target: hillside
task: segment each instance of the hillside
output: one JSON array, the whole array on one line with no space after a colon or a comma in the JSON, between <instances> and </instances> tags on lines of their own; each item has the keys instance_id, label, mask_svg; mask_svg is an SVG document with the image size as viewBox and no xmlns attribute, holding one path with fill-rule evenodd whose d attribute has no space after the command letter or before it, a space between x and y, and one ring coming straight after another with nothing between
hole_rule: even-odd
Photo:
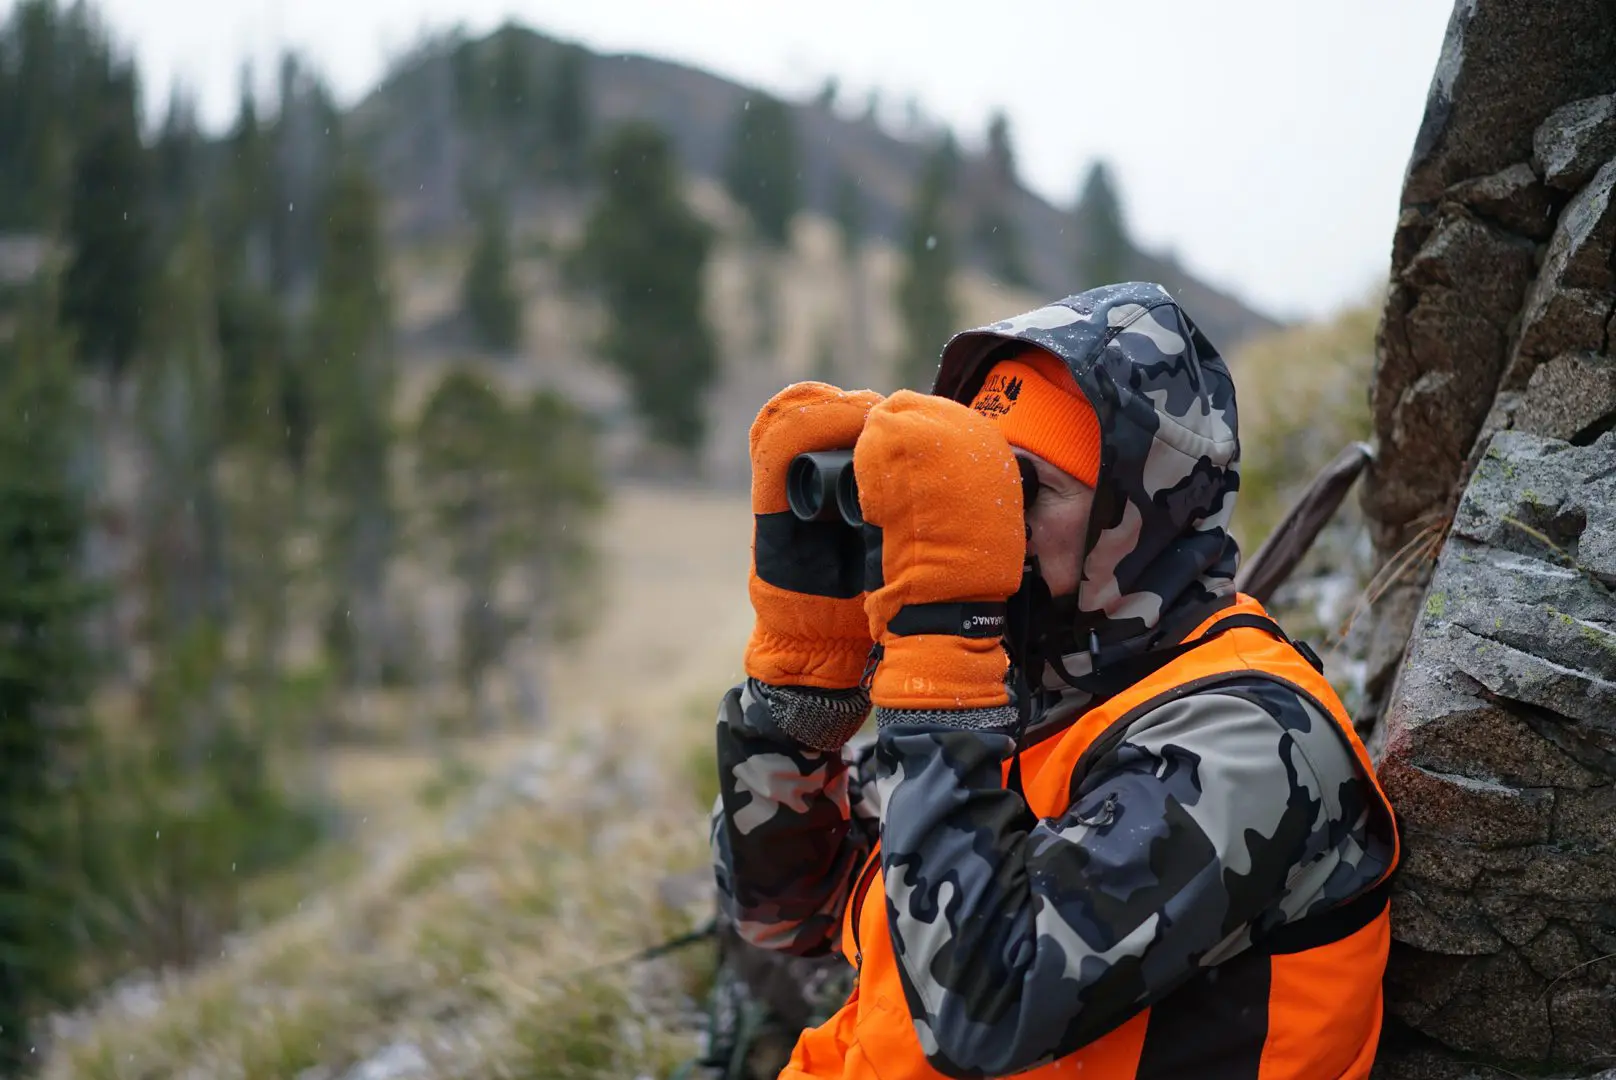
<instances>
[{"instance_id":1,"label":"hillside","mask_svg":"<svg viewBox=\"0 0 1616 1080\"><path fill-rule=\"evenodd\" d=\"M625 119L650 119L665 130L685 171L686 198L715 229L716 245L707 270L708 318L717 335L722 371L707 401L708 431L701 479L730 487L745 482L745 429L765 399L787 382L815 376L889 391L899 385L892 368L906 341L894 298L907 261L900 248L907 206L931 148L895 137L868 120L847 118L817 102L790 105L802 167L802 202L785 249L758 248L743 210L726 194L722 173L735 118L751 92L744 86L687 66L644 57L591 54L528 30L506 28L476 42L452 37L428 43L403 61L343 120L344 132L361 148L387 193L399 338L406 384L399 414L407 417L444 368L474 354L460 310L460 285L473 236L465 209L472 186L503 186L511 211L514 270L524 312L523 343L506 358L484 357L489 373L514 389L548 385L583 405L603 424L608 471L669 478L685 473L646 445L622 380L594 354L599 315L589 299L565 287L564 255L575 242L593 200L589 187L537 181L506 140L468 114L468 100L483 95L519 127L543 111L538 90L488 89L483 72L515 66L540 80L570 55L578 65L589 128L597 135ZM999 279L968 233L993 192L985 157L964 152L947 215L961 258L952 286L960 328L1022 312L1073 290L1071 215L1017 186L1011 198L1034 288L1014 287ZM1150 253L1133 253L1132 276L1163 281L1227 352L1276 328L1273 320ZM836 189L844 176L858 180L866 238L855 256L843 251L835 218ZM294 108L288 113L294 159L321 155L318 113Z\"/></svg>"},{"instance_id":2,"label":"hillside","mask_svg":"<svg viewBox=\"0 0 1616 1080\"><path fill-rule=\"evenodd\" d=\"M354 112L353 123L359 138L373 150L383 179L403 207L398 226L414 235L431 234L454 217L443 208L454 196L452 175L487 156L490 150L456 125L450 103L454 39L425 47L401 63ZM735 118L755 89L689 66L644 55L581 53L589 120L596 131L627 119L651 120L667 132L683 165L694 178L714 182L720 178ZM900 235L910 198L931 147L894 136L869 119L847 117L819 102L790 102L802 165L804 209L831 218L839 177L852 177L861 189L867 228L875 239L892 242ZM1275 321L1214 284L1200 280L1166 257L1136 250L1130 276L1162 282L1192 310L1210 338L1225 349L1277 326ZM1072 292L1069 268L1081 238L1072 231L1069 213L1017 185L1011 216L1022 236L1035 294L1047 298ZM960 223L971 219L986 188L984 157L964 150L954 216ZM508 27L472 47L485 47L500 35L514 35L538 66L555 63L564 45L532 30ZM987 272L981 252L969 252L977 269ZM1042 133L1020 132L1019 139L1048 138Z\"/></svg>"},{"instance_id":3,"label":"hillside","mask_svg":"<svg viewBox=\"0 0 1616 1080\"><path fill-rule=\"evenodd\" d=\"M702 455L702 481L727 487L745 482L747 429L762 403L787 382L824 376L840 384L895 389L891 365L903 341L903 328L892 298L903 270L902 256L887 243L869 243L850 269L839 252L833 224L816 214L799 215L790 250L763 257L737 237L739 212L714 182L695 178L687 195L701 213L721 225L721 236L707 270L709 318L718 337L724 370L707 401L709 435ZM613 473L681 475L658 468L656 453L645 446L623 380L591 350L598 317L592 306L563 287L553 258L528 253L515 266L526 324L524 342L513 358L484 358L487 373L515 391L541 386L555 388L591 412L604 425L604 466ZM410 417L446 367L464 360L469 348L455 330L466 237L456 234L441 242L416 241L395 251L392 274L401 299L397 316L405 378L398 413ZM963 324L978 324L1039 305L1037 294L1003 285L976 268L967 268L955 276L954 291ZM552 248L569 242L578 227L577 214L562 204L521 218L517 248ZM774 340L760 348L754 301L760 275L776 290Z\"/></svg>"},{"instance_id":4,"label":"hillside","mask_svg":"<svg viewBox=\"0 0 1616 1080\"><path fill-rule=\"evenodd\" d=\"M705 813L713 798L712 725L719 696L734 679L752 616L743 591L750 516L743 496L687 493L631 484L618 490L601 533L609 573L591 634L553 670L550 691L556 721L542 732L512 733L432 756L359 749L344 752L336 772L340 795L373 820L359 839L366 851L358 871L311 894L283 919L233 940L218 961L186 973L134 978L79 1015L57 1017L42 1080L146 1080L235 1076L247 1080L423 1080L440 1077L660 1077L697 1051L698 1000L711 956L700 949L654 964L619 970L600 966L705 919L702 892L679 882L693 876L705 885ZM703 611L703 634L670 634L664 629L692 610Z\"/></svg>"}]
</instances>

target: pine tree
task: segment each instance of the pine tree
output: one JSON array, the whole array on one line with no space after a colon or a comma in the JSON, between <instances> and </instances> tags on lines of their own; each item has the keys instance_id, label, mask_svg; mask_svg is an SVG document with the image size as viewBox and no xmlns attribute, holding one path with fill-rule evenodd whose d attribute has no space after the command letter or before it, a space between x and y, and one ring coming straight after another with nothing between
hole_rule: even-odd
<instances>
[{"instance_id":1,"label":"pine tree","mask_svg":"<svg viewBox=\"0 0 1616 1080\"><path fill-rule=\"evenodd\" d=\"M513 466L517 496L510 507L516 514L514 533L522 544L526 590L526 631L530 637L529 664L516 673L522 710L540 725L547 716L541 675L543 651L579 634L591 620L596 562L592 526L607 497L598 470L595 433L588 421L571 403L552 391L540 388L516 414L518 431Z\"/></svg>"},{"instance_id":2,"label":"pine tree","mask_svg":"<svg viewBox=\"0 0 1616 1080\"><path fill-rule=\"evenodd\" d=\"M55 0L20 0L0 26L0 229L54 231L67 211L63 196L70 184L73 156L90 132L96 117L96 107L112 67L106 36L87 7L79 5L63 10Z\"/></svg>"},{"instance_id":3,"label":"pine tree","mask_svg":"<svg viewBox=\"0 0 1616 1080\"><path fill-rule=\"evenodd\" d=\"M272 168L273 138L260 122L249 73L243 72L237 118L225 140L212 206L221 411L232 420L222 428L224 464L233 482L224 484L225 511L232 523L227 538L227 567L233 595L233 617L247 637L245 682L254 701L270 701L281 679L283 650L301 576L293 562L291 539L309 523L309 446L313 433L313 368L306 346L292 333L295 322L272 287L270 235L278 184Z\"/></svg>"},{"instance_id":4,"label":"pine tree","mask_svg":"<svg viewBox=\"0 0 1616 1080\"><path fill-rule=\"evenodd\" d=\"M162 230L166 238L175 238L188 212L202 193L205 181L203 156L204 146L196 115L194 99L183 89L177 87L171 96L163 123L152 151L153 186Z\"/></svg>"},{"instance_id":5,"label":"pine tree","mask_svg":"<svg viewBox=\"0 0 1616 1080\"><path fill-rule=\"evenodd\" d=\"M844 173L839 176L836 186L834 214L843 256L850 258L862 250L866 227L866 211L862 189L854 178Z\"/></svg>"},{"instance_id":6,"label":"pine tree","mask_svg":"<svg viewBox=\"0 0 1616 1080\"><path fill-rule=\"evenodd\" d=\"M540 388L516 413L518 437L512 444L517 496L511 507L517 517L521 548L527 559L531 617L541 641L565 639L577 628L577 616L584 613L574 604L589 595L589 573L595 561L588 526L605 503L606 494L599 471L595 432L587 417L570 402L553 391Z\"/></svg>"},{"instance_id":7,"label":"pine tree","mask_svg":"<svg viewBox=\"0 0 1616 1080\"><path fill-rule=\"evenodd\" d=\"M462 367L448 372L427 401L417 426L415 451L421 480L418 487L431 531L447 549L447 571L462 587L459 644L459 681L483 727L487 728L483 682L486 671L497 662L511 640L511 620L499 604L498 586L513 553L506 518L515 495L507 455L514 438L513 423L504 402L483 376Z\"/></svg>"},{"instance_id":8,"label":"pine tree","mask_svg":"<svg viewBox=\"0 0 1616 1080\"><path fill-rule=\"evenodd\" d=\"M1011 136L1009 120L1002 110L996 110L990 119L987 137L987 161L990 172L996 182L1013 185L1017 176L1017 164Z\"/></svg>"},{"instance_id":9,"label":"pine tree","mask_svg":"<svg viewBox=\"0 0 1616 1080\"><path fill-rule=\"evenodd\" d=\"M1129 279L1133 254L1117 190L1108 165L1103 161L1096 161L1089 169L1074 211L1074 230L1076 241L1074 269L1078 291Z\"/></svg>"},{"instance_id":10,"label":"pine tree","mask_svg":"<svg viewBox=\"0 0 1616 1080\"><path fill-rule=\"evenodd\" d=\"M905 231L904 252L907 262L898 287L897 304L906 334L898 372L901 385L929 392L943 344L958 328L957 304L953 295L954 247L947 218L947 201L952 191L957 167L957 152L951 140L945 138L930 158L915 191Z\"/></svg>"},{"instance_id":11,"label":"pine tree","mask_svg":"<svg viewBox=\"0 0 1616 1080\"><path fill-rule=\"evenodd\" d=\"M228 569L234 613L249 636L247 677L260 700L268 695L279 679L294 590L299 584L291 556L290 540L306 523L308 486L303 468L310 417L299 413L302 384L295 381L303 372L293 366L284 313L267 292L240 281L222 285L218 316L223 412L233 420L223 428L227 466L236 482L225 484L226 512L232 524L228 536Z\"/></svg>"},{"instance_id":12,"label":"pine tree","mask_svg":"<svg viewBox=\"0 0 1616 1080\"><path fill-rule=\"evenodd\" d=\"M50 183L55 148L67 132L60 115L59 73L55 70L59 35L54 4L37 0L21 0L0 25L0 229L38 228L47 218L41 197Z\"/></svg>"},{"instance_id":13,"label":"pine tree","mask_svg":"<svg viewBox=\"0 0 1616 1080\"><path fill-rule=\"evenodd\" d=\"M13 340L0 340L0 408L8 419L0 428L0 634L7 644L0 666L0 1076L20 1075L38 1059L31 1055L30 1018L64 982L72 965L65 915L73 899L59 891L60 847L53 839L52 816L66 795L56 777L73 737L75 712L88 695L90 670L82 623L96 595L84 586L79 563L86 530L86 507L72 471L87 431L75 404L70 342L50 318L56 306L44 282L23 309Z\"/></svg>"},{"instance_id":14,"label":"pine tree","mask_svg":"<svg viewBox=\"0 0 1616 1080\"><path fill-rule=\"evenodd\" d=\"M278 186L272 164L273 140L261 123L249 73L244 70L236 120L224 141L223 154L212 191L210 219L213 233L222 399L226 415L243 419L227 427L226 436L235 443L252 443L254 451L274 452L259 465L267 471L286 464L299 474L304 466L309 436L306 375L293 367L288 315L272 284L271 236Z\"/></svg>"},{"instance_id":15,"label":"pine tree","mask_svg":"<svg viewBox=\"0 0 1616 1080\"><path fill-rule=\"evenodd\" d=\"M66 239L71 254L63 283L62 318L74 330L82 362L111 374L115 384L133 358L141 336L145 288L151 264L149 215L149 162L139 133L136 79L132 70L113 70L96 90L90 124L76 158L70 187Z\"/></svg>"},{"instance_id":16,"label":"pine tree","mask_svg":"<svg viewBox=\"0 0 1616 1080\"><path fill-rule=\"evenodd\" d=\"M199 215L191 214L151 291L151 317L141 365L134 376L137 427L143 467L134 516L139 572L136 586L142 614L134 641L150 659L150 674L139 686L138 700L147 754L137 776L160 776L167 791L193 790L209 770L212 753L228 729L227 676L223 648L231 614L225 543L226 522L218 470L224 443L215 274L209 237ZM177 877L163 874L173 888L150 898L153 921L170 929L154 937L152 955L187 963L203 950L205 933L191 920L176 917L195 902ZM165 871L189 866L163 855ZM149 805L170 806L165 797Z\"/></svg>"},{"instance_id":17,"label":"pine tree","mask_svg":"<svg viewBox=\"0 0 1616 1080\"><path fill-rule=\"evenodd\" d=\"M266 192L271 195L266 216L270 277L276 295L295 312L307 310L309 294L318 276L325 217L330 212L324 198L332 190L341 155L342 135L341 117L324 82L293 54L282 56L279 75L279 111L268 133Z\"/></svg>"},{"instance_id":18,"label":"pine tree","mask_svg":"<svg viewBox=\"0 0 1616 1080\"><path fill-rule=\"evenodd\" d=\"M265 401L260 396L260 380L268 373L278 378L286 360L285 321L280 306L266 289L255 285L241 271L229 272L224 258L215 260L221 271L216 296L216 320L221 358L221 400L227 415L242 417L249 406L264 407ZM229 426L226 437L246 432L246 424Z\"/></svg>"},{"instance_id":19,"label":"pine tree","mask_svg":"<svg viewBox=\"0 0 1616 1080\"><path fill-rule=\"evenodd\" d=\"M746 274L749 290L747 308L752 317L749 346L757 356L770 356L778 346L780 304L776 255L790 246L791 223L800 206L800 160L793 113L787 104L769 95L757 95L743 102L734 122L724 177L728 192L745 210L762 245L749 250Z\"/></svg>"},{"instance_id":20,"label":"pine tree","mask_svg":"<svg viewBox=\"0 0 1616 1080\"><path fill-rule=\"evenodd\" d=\"M828 112L833 112L837 104L840 92L840 82L835 76L827 76L821 85L820 89L815 96L814 103L816 107Z\"/></svg>"},{"instance_id":21,"label":"pine tree","mask_svg":"<svg viewBox=\"0 0 1616 1080\"><path fill-rule=\"evenodd\" d=\"M779 249L789 245L791 223L800 206L801 161L792 109L785 102L766 94L755 94L744 102L735 118L724 176L728 192L748 213L763 242Z\"/></svg>"},{"instance_id":22,"label":"pine tree","mask_svg":"<svg viewBox=\"0 0 1616 1080\"><path fill-rule=\"evenodd\" d=\"M866 211L863 189L853 177L843 173L837 182L834 214L837 225L845 277L846 318L844 332L834 344L826 347L833 349L825 367L835 375L835 380L869 381L869 370L854 371L851 366L869 356L871 309L864 255Z\"/></svg>"},{"instance_id":23,"label":"pine tree","mask_svg":"<svg viewBox=\"0 0 1616 1080\"><path fill-rule=\"evenodd\" d=\"M485 199L479 218L478 233L462 286L462 308L469 320L477 343L484 348L503 353L514 351L521 342L522 330L521 299L513 283L509 237L509 223L502 201L496 198Z\"/></svg>"},{"instance_id":24,"label":"pine tree","mask_svg":"<svg viewBox=\"0 0 1616 1080\"><path fill-rule=\"evenodd\" d=\"M587 592L587 572L592 563L588 523L603 500L591 433L576 409L553 392L540 390L524 405L512 407L487 379L467 367L447 373L428 400L418 424L416 449L422 505L431 533L440 540L449 573L463 588L460 642L460 679L479 716L486 716L481 688L488 669L505 658L518 635L529 635L531 645L539 648L566 635L578 610L574 603ZM521 573L526 583L524 602L513 609L500 603L499 583L511 572ZM533 712L543 712L535 689Z\"/></svg>"},{"instance_id":25,"label":"pine tree","mask_svg":"<svg viewBox=\"0 0 1616 1080\"><path fill-rule=\"evenodd\" d=\"M565 183L574 184L581 180L587 172L587 154L590 132L587 78L588 55L582 48L570 44L561 46L555 57L555 66L546 102L550 140L555 156L558 175Z\"/></svg>"},{"instance_id":26,"label":"pine tree","mask_svg":"<svg viewBox=\"0 0 1616 1080\"><path fill-rule=\"evenodd\" d=\"M227 615L223 510L216 469L225 444L224 395L215 292L217 279L211 246L200 218L191 215L153 293L153 316L146 350L147 362L139 380L140 416L150 465L141 502L150 549L148 576L153 595L151 628L157 649L201 624L222 633Z\"/></svg>"},{"instance_id":27,"label":"pine tree","mask_svg":"<svg viewBox=\"0 0 1616 1080\"><path fill-rule=\"evenodd\" d=\"M532 70L528 34L508 22L493 34L488 42L492 54L489 60L489 108L496 127L514 130L541 105L542 97Z\"/></svg>"},{"instance_id":28,"label":"pine tree","mask_svg":"<svg viewBox=\"0 0 1616 1080\"><path fill-rule=\"evenodd\" d=\"M687 451L700 445L705 433L704 396L717 372L716 348L706 318L705 269L712 242L712 229L689 208L680 192L680 176L666 135L653 125L632 121L616 129L602 144L596 168L602 193L588 221L572 265L576 280L594 289L603 301L608 324L599 348L602 356L628 376L637 408L656 440Z\"/></svg>"},{"instance_id":29,"label":"pine tree","mask_svg":"<svg viewBox=\"0 0 1616 1080\"><path fill-rule=\"evenodd\" d=\"M236 117L222 144L222 161L217 184L212 193L212 220L222 272L242 276L248 284L269 286L268 241L268 221L274 196L269 141L260 118L250 68L242 68Z\"/></svg>"},{"instance_id":30,"label":"pine tree","mask_svg":"<svg viewBox=\"0 0 1616 1080\"><path fill-rule=\"evenodd\" d=\"M987 179L986 204L977 219L977 245L987 256L995 274L1007 283L1024 287L1031 283L1016 210L1019 194L1016 163L1008 119L1002 112L996 112L990 122L987 146Z\"/></svg>"},{"instance_id":31,"label":"pine tree","mask_svg":"<svg viewBox=\"0 0 1616 1080\"><path fill-rule=\"evenodd\" d=\"M371 689L380 682L385 628L383 584L396 535L388 459L392 444L391 411L395 382L390 300L381 230L379 193L370 178L351 163L338 172L328 197L305 377L317 419L318 473L327 505L323 518L323 556L331 570L330 642L347 685L356 689Z\"/></svg>"},{"instance_id":32,"label":"pine tree","mask_svg":"<svg viewBox=\"0 0 1616 1080\"><path fill-rule=\"evenodd\" d=\"M480 166L474 182L486 189L510 188L526 176L541 175L549 168L551 156L545 88L535 68L532 34L508 22L483 42L479 49L478 68L484 73L478 110L481 120L476 130L481 138Z\"/></svg>"}]
</instances>

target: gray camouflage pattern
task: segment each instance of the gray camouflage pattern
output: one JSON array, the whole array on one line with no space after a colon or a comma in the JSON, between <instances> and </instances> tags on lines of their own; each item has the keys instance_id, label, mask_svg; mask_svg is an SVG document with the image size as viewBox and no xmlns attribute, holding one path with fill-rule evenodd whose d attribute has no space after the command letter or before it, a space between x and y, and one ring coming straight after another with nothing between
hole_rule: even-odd
<instances>
[{"instance_id":1,"label":"gray camouflage pattern","mask_svg":"<svg viewBox=\"0 0 1616 1080\"><path fill-rule=\"evenodd\" d=\"M1359 895L1383 875L1393 852L1391 826L1337 724L1297 690L1269 678L1243 673L1143 712L1073 778L1071 806L1059 818L1039 819L1001 779L1014 737L962 714L882 712L875 742L828 751L807 748L782 729L770 688L748 681L725 697L716 730L721 789L711 833L721 902L747 942L804 956L835 950L855 876L879 837L884 881L888 924L915 1029L933 1067L951 1076L1001 1076L1069 1054L1246 948L1268 930ZM953 339L944 354L936 391L968 401L998 346L1011 337L1032 341L1065 357L1101 417L1103 456L1074 629L1083 642L1092 630L1104 650L1130 654L1175 641L1232 594L1238 551L1226 528L1239 484L1233 386L1222 360L1160 287L1135 283L1099 289ZM1026 744L1059 733L1093 702L1058 683L1037 701ZM1088 653L1067 656L1073 674L1087 671Z\"/></svg>"},{"instance_id":2,"label":"gray camouflage pattern","mask_svg":"<svg viewBox=\"0 0 1616 1080\"><path fill-rule=\"evenodd\" d=\"M1096 412L1102 437L1102 456L1078 590L1075 640L1086 647L1092 630L1105 652L1122 657L1144 651L1169 611L1190 610L1232 594L1239 550L1228 530L1239 485L1239 451L1234 383L1221 356L1161 285L1133 282L1092 289L1031 312L956 335L945 347L932 392L969 403L999 351L1012 342L1032 343L1063 359ZM1088 653L1078 652L1067 666L1074 675L1089 671Z\"/></svg>"},{"instance_id":3,"label":"gray camouflage pattern","mask_svg":"<svg viewBox=\"0 0 1616 1080\"><path fill-rule=\"evenodd\" d=\"M869 744L824 750L808 746L781 730L780 721L798 715L805 690L774 688L749 678L724 696L718 716L718 762L721 784L711 821L710 838L722 907L743 941L800 956L824 955L839 946L840 920L855 873L868 857L877 834L879 813L866 796L875 790Z\"/></svg>"},{"instance_id":4,"label":"gray camouflage pattern","mask_svg":"<svg viewBox=\"0 0 1616 1080\"><path fill-rule=\"evenodd\" d=\"M934 1067L953 1076L999 1076L1055 1059L1086 1045L1211 966L1239 954L1261 931L1358 894L1380 877L1389 854L1370 834L1368 806L1350 750L1334 724L1295 693L1265 679L1246 678L1154 708L1081 778L1066 814L1041 821L999 781L1001 763L1012 751L1011 739L920 727L883 729L877 748L877 782L885 808L881 836L888 920L908 1002Z\"/></svg>"}]
</instances>

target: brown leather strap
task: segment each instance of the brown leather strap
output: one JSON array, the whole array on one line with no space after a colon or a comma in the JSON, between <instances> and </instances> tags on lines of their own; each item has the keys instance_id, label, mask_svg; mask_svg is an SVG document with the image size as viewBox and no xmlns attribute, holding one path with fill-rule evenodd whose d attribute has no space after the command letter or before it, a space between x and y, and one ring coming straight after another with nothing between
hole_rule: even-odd
<instances>
[{"instance_id":1,"label":"brown leather strap","mask_svg":"<svg viewBox=\"0 0 1616 1080\"><path fill-rule=\"evenodd\" d=\"M1315 478L1253 555L1242 562L1234 583L1238 590L1266 603L1278 587L1284 583L1311 548L1318 535L1333 517L1353 484L1375 455L1368 443L1356 442L1343 449Z\"/></svg>"}]
</instances>

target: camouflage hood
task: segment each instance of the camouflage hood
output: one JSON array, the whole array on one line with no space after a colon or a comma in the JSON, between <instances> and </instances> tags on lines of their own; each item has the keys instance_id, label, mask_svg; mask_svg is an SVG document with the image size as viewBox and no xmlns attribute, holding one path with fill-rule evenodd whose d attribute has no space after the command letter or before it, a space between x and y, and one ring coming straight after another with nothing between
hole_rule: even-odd
<instances>
[{"instance_id":1,"label":"camouflage hood","mask_svg":"<svg viewBox=\"0 0 1616 1080\"><path fill-rule=\"evenodd\" d=\"M1098 644L1105 662L1139 654L1186 632L1232 596L1239 551L1228 529L1239 484L1236 406L1233 382L1222 357L1162 286L1134 281L1093 289L1025 314L956 335L945 347L933 392L969 404L992 364L1014 342L1034 343L1064 360L1097 413L1103 450L1075 603L1065 608L1072 636L1048 642L1074 676L1089 672L1091 644Z\"/></svg>"}]
</instances>

